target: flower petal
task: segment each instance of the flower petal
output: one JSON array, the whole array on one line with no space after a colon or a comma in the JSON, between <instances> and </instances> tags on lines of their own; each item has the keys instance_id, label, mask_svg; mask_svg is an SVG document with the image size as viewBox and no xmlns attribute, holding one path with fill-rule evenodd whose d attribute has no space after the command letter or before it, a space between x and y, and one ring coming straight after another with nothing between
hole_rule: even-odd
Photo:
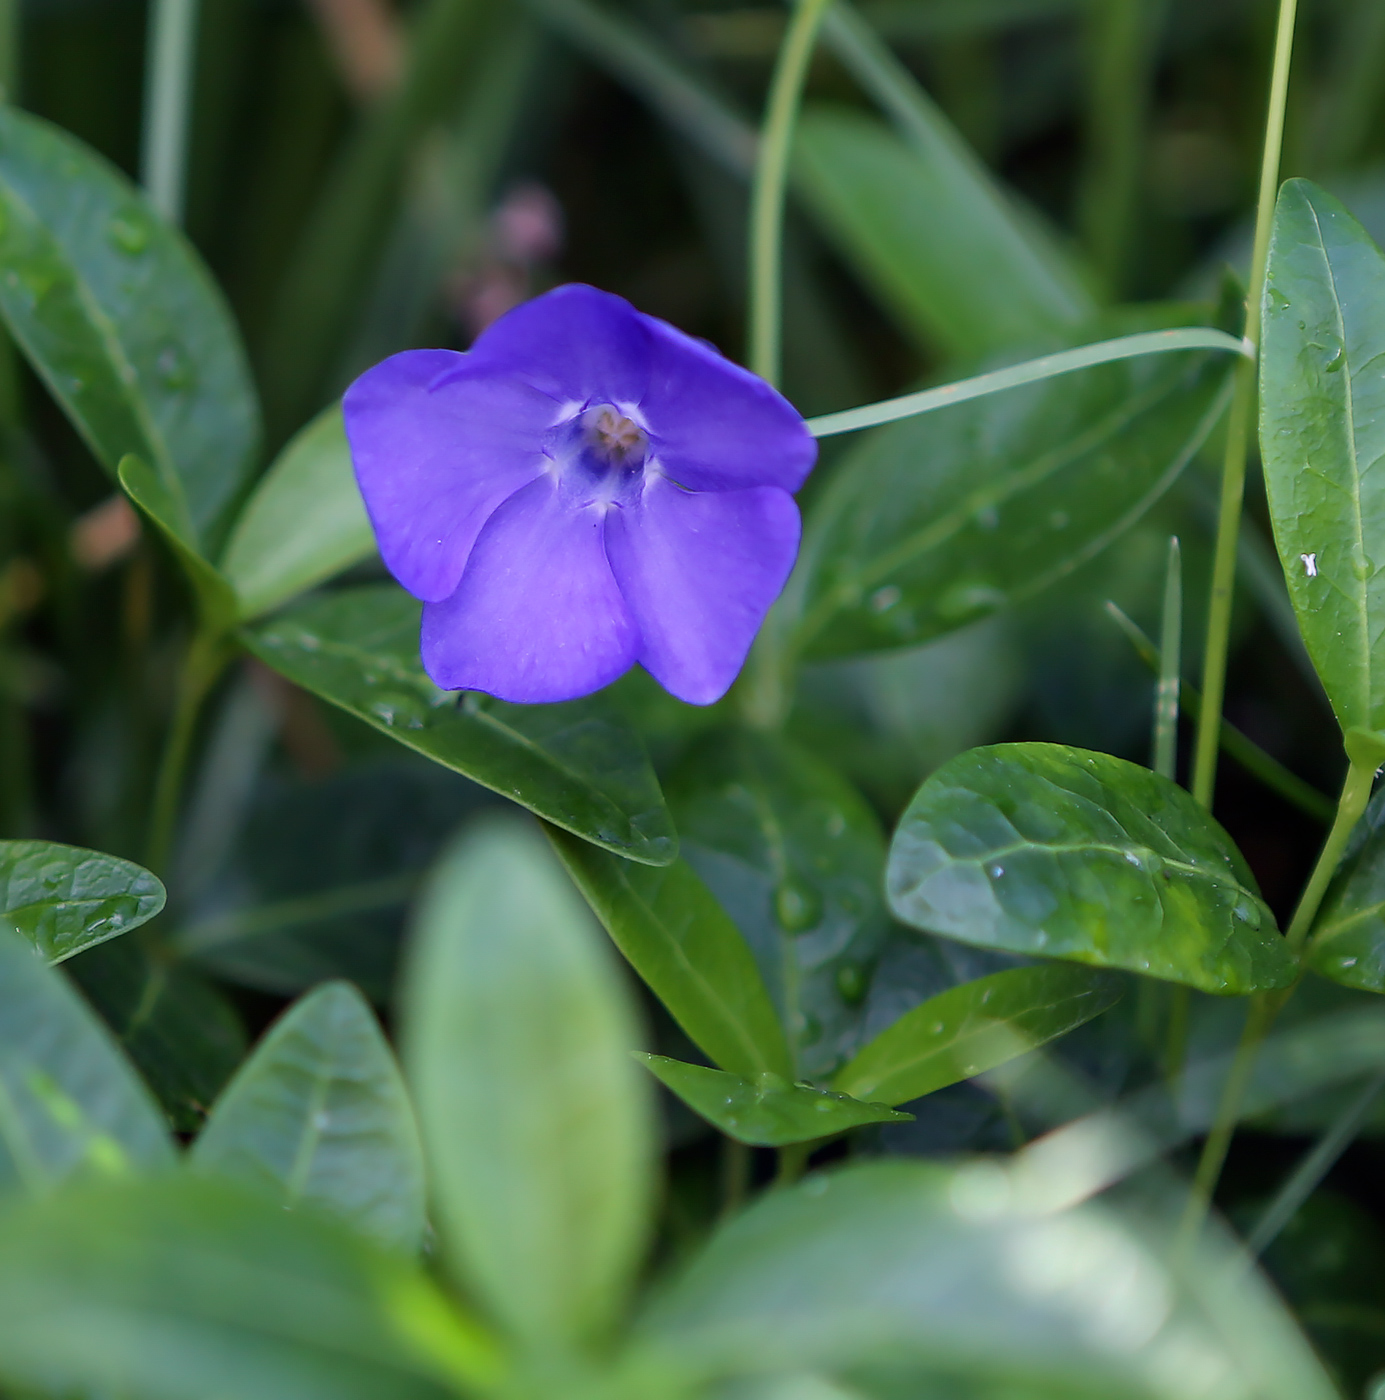
<instances>
[{"instance_id":1,"label":"flower petal","mask_svg":"<svg viewBox=\"0 0 1385 1400\"><path fill-rule=\"evenodd\" d=\"M566 284L524 303L499 318L478 337L471 352L494 373L511 373L560 402L638 403L644 395L649 372L650 347L649 320L622 298L581 284Z\"/></svg>"},{"instance_id":2,"label":"flower petal","mask_svg":"<svg viewBox=\"0 0 1385 1400\"><path fill-rule=\"evenodd\" d=\"M737 675L766 613L783 588L795 560L800 534L798 509L789 494L771 486L731 492L691 493L658 476L651 478L640 503L607 516L606 543L612 569L644 639L638 660L670 693L691 704L710 704L721 698Z\"/></svg>"},{"instance_id":3,"label":"flower petal","mask_svg":"<svg viewBox=\"0 0 1385 1400\"><path fill-rule=\"evenodd\" d=\"M661 468L675 481L693 491L733 490L772 485L790 492L798 490L816 462L817 446L797 410L766 382L718 353L715 349L654 318L647 318L652 349L647 390L640 404Z\"/></svg>"},{"instance_id":4,"label":"flower petal","mask_svg":"<svg viewBox=\"0 0 1385 1400\"><path fill-rule=\"evenodd\" d=\"M343 399L345 423L358 483L386 565L407 591L428 602L447 598L456 588L477 535L495 507L544 471L543 439L553 419L553 401L525 383L487 373L471 356L445 350L417 350L396 354L358 377Z\"/></svg>"},{"instance_id":5,"label":"flower petal","mask_svg":"<svg viewBox=\"0 0 1385 1400\"><path fill-rule=\"evenodd\" d=\"M616 679L635 662L641 638L607 562L603 541L603 507L576 509L564 504L554 481L547 475L520 490L496 510L480 534L456 592L446 600L424 606L421 657L429 676L443 689L475 689L517 704L556 702L589 694Z\"/></svg>"}]
</instances>

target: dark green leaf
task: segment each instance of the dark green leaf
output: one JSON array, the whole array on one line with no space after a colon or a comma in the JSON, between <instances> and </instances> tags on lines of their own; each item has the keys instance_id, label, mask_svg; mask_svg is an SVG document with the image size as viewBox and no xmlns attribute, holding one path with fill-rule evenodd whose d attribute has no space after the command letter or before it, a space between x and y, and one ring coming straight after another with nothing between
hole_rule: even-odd
<instances>
[{"instance_id":1,"label":"dark green leaf","mask_svg":"<svg viewBox=\"0 0 1385 1400\"><path fill-rule=\"evenodd\" d=\"M969 751L940 768L920 789L895 832L887 872L887 893L896 916L915 927L983 946L1135 971L1219 994L1239 994L1291 985L1297 972L1244 860L1219 825L1181 787L1137 765L1101 754L1050 744L1008 744Z\"/></svg>"},{"instance_id":2,"label":"dark green leaf","mask_svg":"<svg viewBox=\"0 0 1385 1400\"><path fill-rule=\"evenodd\" d=\"M599 698L554 705L514 706L473 693L440 692L426 677L418 657L419 605L392 585L347 590L307 602L246 633L247 646L291 680L431 758L516 801L556 825L630 859L653 865L669 864L677 855L677 838L657 782L636 736L617 712Z\"/></svg>"},{"instance_id":3,"label":"dark green leaf","mask_svg":"<svg viewBox=\"0 0 1385 1400\"><path fill-rule=\"evenodd\" d=\"M268 612L375 553L375 538L357 487L339 405L333 405L308 424L288 444L267 472L238 516L220 564L237 596L240 616L249 620Z\"/></svg>"},{"instance_id":4,"label":"dark green leaf","mask_svg":"<svg viewBox=\"0 0 1385 1400\"><path fill-rule=\"evenodd\" d=\"M236 1011L214 985L190 969L156 957L134 940L122 939L89 950L66 965L73 978L119 1040L180 1132L200 1128L208 1109L245 1054L245 1034Z\"/></svg>"},{"instance_id":5,"label":"dark green leaf","mask_svg":"<svg viewBox=\"0 0 1385 1400\"><path fill-rule=\"evenodd\" d=\"M421 1121L440 1233L453 1269L512 1331L545 1347L606 1331L618 1316L643 1252L652 1193L650 1104L647 1080L630 1055L636 1039L630 1005L609 948L553 854L534 829L509 818L482 822L444 857L420 906L405 987L405 1058Z\"/></svg>"},{"instance_id":6,"label":"dark green leaf","mask_svg":"<svg viewBox=\"0 0 1385 1400\"><path fill-rule=\"evenodd\" d=\"M191 1163L203 1172L239 1179L278 1199L285 1209L308 1203L332 1210L383 1243L416 1249L423 1229L423 1178L421 1152L412 1110L392 1054L368 1005L349 983L328 983L300 1001L275 1024L221 1095L191 1153Z\"/></svg>"},{"instance_id":7,"label":"dark green leaf","mask_svg":"<svg viewBox=\"0 0 1385 1400\"><path fill-rule=\"evenodd\" d=\"M752 950L790 1039L795 1065L792 1078L826 1078L856 1046L869 969L885 936L886 922L880 894L884 849L877 819L857 791L838 774L784 741L744 731L711 736L689 754L671 790L687 859L738 926Z\"/></svg>"},{"instance_id":8,"label":"dark green leaf","mask_svg":"<svg viewBox=\"0 0 1385 1400\"><path fill-rule=\"evenodd\" d=\"M956 1394L944 1377L973 1382L982 1396L1045 1393L1105 1400L1188 1400L1189 1395L1328 1400L1335 1392L1283 1308L1247 1270L1227 1284L1235 1253L1206 1243L1175 1273L1167 1262L1167 1237L1156 1232L1145 1239L1107 1210L1090 1206L1060 1213L1032 1208L998 1164L983 1160L953 1168L906 1161L878 1162L811 1177L792 1189L772 1192L729 1224L657 1300L638 1331L643 1344L666 1360L714 1376L736 1368L847 1371L888 1367L912 1383L899 1389L905 1395Z\"/></svg>"},{"instance_id":9,"label":"dark green leaf","mask_svg":"<svg viewBox=\"0 0 1385 1400\"><path fill-rule=\"evenodd\" d=\"M1120 983L1114 976L1054 963L1006 970L948 990L913 1008L862 1048L833 1078L832 1087L842 1093L887 1104L904 1103L990 1069L1070 1031L1108 1009L1120 996Z\"/></svg>"},{"instance_id":10,"label":"dark green leaf","mask_svg":"<svg viewBox=\"0 0 1385 1400\"><path fill-rule=\"evenodd\" d=\"M165 889L157 878L137 865L102 853L45 841L0 841L0 915L26 936L50 962L59 962L84 949L133 929L158 914L165 904Z\"/></svg>"},{"instance_id":11,"label":"dark green leaf","mask_svg":"<svg viewBox=\"0 0 1385 1400\"><path fill-rule=\"evenodd\" d=\"M845 257L877 296L880 305L926 346L961 358L1007 348L1091 318L1097 306L1055 237L1042 227L1037 214L1021 212L937 109L928 105L926 138L912 146L880 121L852 108L811 107L801 117L796 137L796 188Z\"/></svg>"},{"instance_id":12,"label":"dark green leaf","mask_svg":"<svg viewBox=\"0 0 1385 1400\"><path fill-rule=\"evenodd\" d=\"M913 1115L898 1113L882 1103L865 1102L841 1093L823 1091L804 1084L794 1084L769 1071L750 1078L651 1054L637 1056L673 1094L727 1135L748 1145L776 1147L813 1141L871 1123L909 1120Z\"/></svg>"},{"instance_id":13,"label":"dark green leaf","mask_svg":"<svg viewBox=\"0 0 1385 1400\"><path fill-rule=\"evenodd\" d=\"M734 1074L791 1074L791 1059L783 1029L747 941L685 859L657 869L618 858L550 827L550 837L568 871L624 955L686 1033L718 1065Z\"/></svg>"},{"instance_id":14,"label":"dark green leaf","mask_svg":"<svg viewBox=\"0 0 1385 1400\"><path fill-rule=\"evenodd\" d=\"M1351 837L1335 879L1323 901L1306 953L1306 964L1321 975L1346 986L1385 994L1385 788L1375 795Z\"/></svg>"},{"instance_id":15,"label":"dark green leaf","mask_svg":"<svg viewBox=\"0 0 1385 1400\"><path fill-rule=\"evenodd\" d=\"M0 1187L42 1192L76 1172L165 1167L174 1160L171 1143L160 1112L109 1035L60 972L46 967L41 958L10 929L0 925L0 1136Z\"/></svg>"},{"instance_id":16,"label":"dark green leaf","mask_svg":"<svg viewBox=\"0 0 1385 1400\"><path fill-rule=\"evenodd\" d=\"M258 408L237 331L223 299L190 246L178 232L161 223L134 185L90 148L48 123L7 105L0 114L0 313L27 356L112 477L126 454L139 455L183 502L194 547L205 546L246 482L259 436Z\"/></svg>"},{"instance_id":17,"label":"dark green leaf","mask_svg":"<svg viewBox=\"0 0 1385 1400\"><path fill-rule=\"evenodd\" d=\"M0 1212L0 1372L6 1383L47 1394L137 1395L158 1400L382 1400L444 1400L462 1384L492 1381L498 1367L495 1345L403 1257L374 1247L355 1232L312 1214L287 1214L275 1203L227 1183L168 1173L158 1180L87 1187Z\"/></svg>"},{"instance_id":18,"label":"dark green leaf","mask_svg":"<svg viewBox=\"0 0 1385 1400\"><path fill-rule=\"evenodd\" d=\"M1093 556L1135 522L1177 477L1222 410L1228 356L1195 353L1158 355L1100 367L939 410L865 434L810 511L801 560L789 593L794 645L810 657L826 658L917 644L1038 593Z\"/></svg>"},{"instance_id":19,"label":"dark green leaf","mask_svg":"<svg viewBox=\"0 0 1385 1400\"><path fill-rule=\"evenodd\" d=\"M1275 540L1304 639L1342 728L1385 729L1385 498L1376 469L1385 451L1385 384L1379 372L1385 349L1385 258L1361 226L1336 199L1304 180L1291 180L1282 189L1275 214L1265 288L1260 394L1260 440Z\"/></svg>"}]
</instances>

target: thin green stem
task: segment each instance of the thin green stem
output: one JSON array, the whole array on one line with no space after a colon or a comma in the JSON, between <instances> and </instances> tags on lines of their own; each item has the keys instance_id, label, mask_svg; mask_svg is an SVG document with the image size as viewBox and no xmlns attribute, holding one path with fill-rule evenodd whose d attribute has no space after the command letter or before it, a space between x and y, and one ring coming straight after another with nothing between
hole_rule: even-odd
<instances>
[{"instance_id":1,"label":"thin green stem","mask_svg":"<svg viewBox=\"0 0 1385 1400\"><path fill-rule=\"evenodd\" d=\"M750 1185L752 1161L752 1152L749 1146L729 1137L724 1137L721 1146L721 1169L722 1217L733 1215L744 1205Z\"/></svg>"},{"instance_id":2,"label":"thin green stem","mask_svg":"<svg viewBox=\"0 0 1385 1400\"><path fill-rule=\"evenodd\" d=\"M958 381L865 406L824 415L806 421L811 434L819 438L885 424L1016 387L1100 365L1154 354L1203 349L1226 351L1254 357L1243 341L1213 328L1193 327L1132 334L1051 354Z\"/></svg>"},{"instance_id":3,"label":"thin green stem","mask_svg":"<svg viewBox=\"0 0 1385 1400\"><path fill-rule=\"evenodd\" d=\"M184 210L198 11L198 0L151 0L147 46L146 79L141 158L141 179L156 210L170 223L181 223Z\"/></svg>"},{"instance_id":4,"label":"thin green stem","mask_svg":"<svg viewBox=\"0 0 1385 1400\"><path fill-rule=\"evenodd\" d=\"M1155 772L1171 780L1176 780L1177 739L1180 687L1180 664L1182 645L1182 571L1179 541L1175 535L1169 541L1161 633L1159 677L1156 694L1153 746L1153 767Z\"/></svg>"},{"instance_id":5,"label":"thin green stem","mask_svg":"<svg viewBox=\"0 0 1385 1400\"><path fill-rule=\"evenodd\" d=\"M1369 1079L1296 1166L1259 1219L1246 1242L1247 1252L1254 1257L1263 1252L1290 1221L1353 1140L1366 1116L1385 1084L1385 1069Z\"/></svg>"},{"instance_id":6,"label":"thin green stem","mask_svg":"<svg viewBox=\"0 0 1385 1400\"><path fill-rule=\"evenodd\" d=\"M0 0L0 99L12 103L17 103L20 73L20 0Z\"/></svg>"},{"instance_id":7,"label":"thin green stem","mask_svg":"<svg viewBox=\"0 0 1385 1400\"><path fill-rule=\"evenodd\" d=\"M792 1144L778 1149L778 1165L774 1183L776 1187L790 1186L801 1178L811 1154L821 1144L816 1141Z\"/></svg>"},{"instance_id":8,"label":"thin green stem","mask_svg":"<svg viewBox=\"0 0 1385 1400\"><path fill-rule=\"evenodd\" d=\"M1191 991L1187 986L1173 985L1170 989L1167 1025L1165 1035L1163 1068L1166 1080L1172 1086L1176 1085L1181 1077L1186 1059L1191 1003Z\"/></svg>"},{"instance_id":9,"label":"thin green stem","mask_svg":"<svg viewBox=\"0 0 1385 1400\"><path fill-rule=\"evenodd\" d=\"M1279 1011L1292 993L1293 987L1253 996L1248 1017L1211 1131L1205 1142L1178 1234L1176 1250L1187 1250L1203 1225L1219 1179L1261 1045ZM1352 831L1369 803L1375 770L1374 763L1352 760L1345 780L1333 824L1284 937L1291 953L1297 957L1301 952Z\"/></svg>"},{"instance_id":10,"label":"thin green stem","mask_svg":"<svg viewBox=\"0 0 1385 1400\"><path fill-rule=\"evenodd\" d=\"M189 757L202 705L230 656L230 649L221 635L201 631L195 635L186 655L179 678L173 717L167 735L156 778L146 850L146 863L156 873L161 873L167 865Z\"/></svg>"},{"instance_id":11,"label":"thin green stem","mask_svg":"<svg viewBox=\"0 0 1385 1400\"><path fill-rule=\"evenodd\" d=\"M797 0L775 67L768 96L751 197L749 251L748 368L776 387L780 381L782 337L782 244L785 196L793 138L805 80L821 24L831 0Z\"/></svg>"},{"instance_id":12,"label":"thin green stem","mask_svg":"<svg viewBox=\"0 0 1385 1400\"><path fill-rule=\"evenodd\" d=\"M1238 367L1227 435L1203 666L1203 693L1196 740L1192 789L1195 799L1209 809L1213 802L1229 642L1239 526L1243 502L1247 452L1256 389L1254 368L1245 362ZM1264 279L1279 176L1297 0L1280 0L1246 312L1245 340L1258 351Z\"/></svg>"}]
</instances>

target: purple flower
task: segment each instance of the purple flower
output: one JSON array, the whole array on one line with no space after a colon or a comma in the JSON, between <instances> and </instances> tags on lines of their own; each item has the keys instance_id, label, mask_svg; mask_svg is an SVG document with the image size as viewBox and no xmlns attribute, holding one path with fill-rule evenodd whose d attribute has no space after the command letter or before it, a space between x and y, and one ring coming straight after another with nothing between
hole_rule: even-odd
<instances>
[{"instance_id":1,"label":"purple flower","mask_svg":"<svg viewBox=\"0 0 1385 1400\"><path fill-rule=\"evenodd\" d=\"M800 536L799 512L791 496L812 469L817 447L796 411L769 385L702 344L612 295L571 284L519 306L484 331L469 353L425 349L397 354L361 375L344 396L345 419L358 481L386 565L407 590L424 601L421 647L426 672L443 689L474 689L523 704L571 699L600 689L638 662L679 699L703 705L721 698L741 668L755 634L792 569Z\"/></svg>"}]
</instances>

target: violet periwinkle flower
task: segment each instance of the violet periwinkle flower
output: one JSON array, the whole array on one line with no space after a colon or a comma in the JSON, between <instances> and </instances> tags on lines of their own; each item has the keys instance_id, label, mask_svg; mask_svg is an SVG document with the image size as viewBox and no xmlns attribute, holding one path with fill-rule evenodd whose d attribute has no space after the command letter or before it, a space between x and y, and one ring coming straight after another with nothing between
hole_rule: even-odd
<instances>
[{"instance_id":1,"label":"violet periwinkle flower","mask_svg":"<svg viewBox=\"0 0 1385 1400\"><path fill-rule=\"evenodd\" d=\"M527 703L567 700L598 690L639 662L674 696L699 705L720 699L739 671L765 615L787 580L799 546L800 518L792 497L813 466L817 447L797 412L769 385L701 343L608 293L570 284L519 306L488 327L468 353L423 349L396 354L359 377L344 397L345 420L358 481L385 563L404 588L424 602L421 648L424 667L437 685Z\"/></svg>"}]
</instances>

